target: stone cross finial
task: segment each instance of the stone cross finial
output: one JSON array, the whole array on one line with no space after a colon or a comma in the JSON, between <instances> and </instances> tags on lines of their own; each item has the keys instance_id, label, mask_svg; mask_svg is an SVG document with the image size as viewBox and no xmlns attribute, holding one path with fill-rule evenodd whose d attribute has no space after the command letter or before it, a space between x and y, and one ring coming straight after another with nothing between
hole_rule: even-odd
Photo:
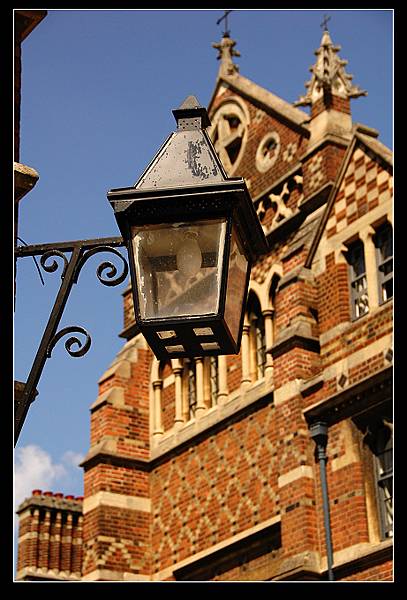
<instances>
[{"instance_id":1,"label":"stone cross finial","mask_svg":"<svg viewBox=\"0 0 407 600\"><path fill-rule=\"evenodd\" d=\"M224 36L228 36L230 35L230 31L228 30L227 19L228 15L233 11L231 10L225 10L223 16L217 20L216 24L219 25L224 19L225 21L225 30L223 33Z\"/></svg>"},{"instance_id":2,"label":"stone cross finial","mask_svg":"<svg viewBox=\"0 0 407 600\"><path fill-rule=\"evenodd\" d=\"M230 32L227 26L227 18L231 11L229 9L221 18L217 20L217 24L220 24L225 19L225 30L222 39L220 43L213 43L211 46L219 50L219 53L217 59L221 61L219 72L220 76L232 75L239 72L239 68L233 61L232 56L240 56L240 52L234 49L236 42L230 38Z\"/></svg>"},{"instance_id":3,"label":"stone cross finial","mask_svg":"<svg viewBox=\"0 0 407 600\"><path fill-rule=\"evenodd\" d=\"M324 18L321 24L320 23L320 27L324 29L324 31L328 31L327 23L331 18L330 16L324 15Z\"/></svg>"}]
</instances>

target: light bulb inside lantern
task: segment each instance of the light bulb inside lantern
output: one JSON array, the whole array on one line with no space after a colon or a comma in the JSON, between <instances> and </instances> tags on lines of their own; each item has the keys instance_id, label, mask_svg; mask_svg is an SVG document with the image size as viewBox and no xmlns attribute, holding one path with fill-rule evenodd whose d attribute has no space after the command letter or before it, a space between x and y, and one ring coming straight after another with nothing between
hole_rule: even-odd
<instances>
[{"instance_id":1,"label":"light bulb inside lantern","mask_svg":"<svg viewBox=\"0 0 407 600\"><path fill-rule=\"evenodd\" d=\"M197 240L198 234L195 232L187 232L181 245L180 246L176 255L177 267L181 274L187 278L192 277L200 270L202 263L202 254Z\"/></svg>"}]
</instances>

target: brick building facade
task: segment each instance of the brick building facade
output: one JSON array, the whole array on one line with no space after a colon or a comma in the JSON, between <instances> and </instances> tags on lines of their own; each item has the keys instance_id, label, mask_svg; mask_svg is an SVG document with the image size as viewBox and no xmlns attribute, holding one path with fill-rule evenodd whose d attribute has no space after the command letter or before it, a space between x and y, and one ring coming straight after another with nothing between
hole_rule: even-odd
<instances>
[{"instance_id":1,"label":"brick building facade","mask_svg":"<svg viewBox=\"0 0 407 600\"><path fill-rule=\"evenodd\" d=\"M286 581L290 580L391 581L393 549L392 482L392 156L373 129L352 122L350 100L366 93L352 83L328 31L324 30L306 93L295 107L241 75L233 59L235 42L226 34L218 45L220 69L208 110L211 121L208 131L229 176L244 176L269 244L269 253L257 261L252 271L240 355L158 362L135 326L130 286L124 291L124 345L99 381L99 395L91 407L90 449L83 462L85 490L83 501L35 494L20 507L20 548L17 578L53 578L95 581ZM54 561L51 539L61 544L65 538L71 541L70 566ZM314 425L326 427L326 462L316 456L317 439L312 433ZM48 539L48 563L34 544ZM56 530L69 520L73 529L69 538ZM324 503L324 463L330 514ZM296 106L310 106L309 114Z\"/></svg>"}]
</instances>

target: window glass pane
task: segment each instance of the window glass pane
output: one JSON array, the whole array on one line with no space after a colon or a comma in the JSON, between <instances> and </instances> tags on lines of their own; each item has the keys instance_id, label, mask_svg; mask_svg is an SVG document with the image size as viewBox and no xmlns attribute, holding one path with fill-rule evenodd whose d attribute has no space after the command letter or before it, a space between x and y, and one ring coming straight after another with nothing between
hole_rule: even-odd
<instances>
[{"instance_id":1,"label":"window glass pane","mask_svg":"<svg viewBox=\"0 0 407 600\"><path fill-rule=\"evenodd\" d=\"M364 251L362 242L356 242L350 249L350 262L352 269L353 278L358 277L365 273L365 268Z\"/></svg>"},{"instance_id":2,"label":"window glass pane","mask_svg":"<svg viewBox=\"0 0 407 600\"><path fill-rule=\"evenodd\" d=\"M392 232L391 226L386 224L386 225L379 229L376 235L376 244L379 249L381 259L383 261L390 257L392 257L393 253Z\"/></svg>"},{"instance_id":3,"label":"window glass pane","mask_svg":"<svg viewBox=\"0 0 407 600\"><path fill-rule=\"evenodd\" d=\"M393 281L391 278L390 280L383 283L382 286L381 290L382 294L382 301L384 302L389 299L393 297Z\"/></svg>"},{"instance_id":4,"label":"window glass pane","mask_svg":"<svg viewBox=\"0 0 407 600\"><path fill-rule=\"evenodd\" d=\"M350 267L351 291L352 314L353 318L358 318L369 312L369 305L367 289L367 279L365 273L365 268L364 247L362 241L358 241L349 246L348 256L348 260Z\"/></svg>"},{"instance_id":5,"label":"window glass pane","mask_svg":"<svg viewBox=\"0 0 407 600\"><path fill-rule=\"evenodd\" d=\"M392 490L393 484L393 449L391 428L387 425L379 430L377 436L376 454L377 468L377 478L379 497L379 506L382 528L382 537L392 537L393 529L393 494Z\"/></svg>"},{"instance_id":6,"label":"window glass pane","mask_svg":"<svg viewBox=\"0 0 407 600\"><path fill-rule=\"evenodd\" d=\"M226 297L225 312L225 321L234 340L237 341L242 312L242 306L244 298L247 270L249 265L247 260L240 245L235 229L233 228L232 233L231 246Z\"/></svg>"},{"instance_id":7,"label":"window glass pane","mask_svg":"<svg viewBox=\"0 0 407 600\"><path fill-rule=\"evenodd\" d=\"M393 257L392 228L388 223L379 228L375 237L375 244L377 248L378 271L379 289L379 301L381 304L393 296Z\"/></svg>"},{"instance_id":8,"label":"window glass pane","mask_svg":"<svg viewBox=\"0 0 407 600\"><path fill-rule=\"evenodd\" d=\"M218 310L224 245L226 228L226 219L218 219L209 221L142 226L132 228L136 272L138 283L138 296L141 318L145 319L156 318L166 318L193 315L216 314Z\"/></svg>"}]
</instances>

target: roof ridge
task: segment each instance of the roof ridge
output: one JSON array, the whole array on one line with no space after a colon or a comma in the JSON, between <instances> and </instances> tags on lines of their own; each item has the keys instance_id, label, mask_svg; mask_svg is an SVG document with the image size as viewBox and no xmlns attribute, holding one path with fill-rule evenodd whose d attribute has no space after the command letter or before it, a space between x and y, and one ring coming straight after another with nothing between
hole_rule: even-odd
<instances>
[{"instance_id":1,"label":"roof ridge","mask_svg":"<svg viewBox=\"0 0 407 600\"><path fill-rule=\"evenodd\" d=\"M281 114L287 119L296 124L307 128L307 124L310 119L309 114L302 110L295 107L287 101L262 86L239 73L235 73L229 76L223 75L218 76L213 95L208 107L212 104L215 98L218 87L223 82L230 86L235 88L272 109L276 112Z\"/></svg>"}]
</instances>

